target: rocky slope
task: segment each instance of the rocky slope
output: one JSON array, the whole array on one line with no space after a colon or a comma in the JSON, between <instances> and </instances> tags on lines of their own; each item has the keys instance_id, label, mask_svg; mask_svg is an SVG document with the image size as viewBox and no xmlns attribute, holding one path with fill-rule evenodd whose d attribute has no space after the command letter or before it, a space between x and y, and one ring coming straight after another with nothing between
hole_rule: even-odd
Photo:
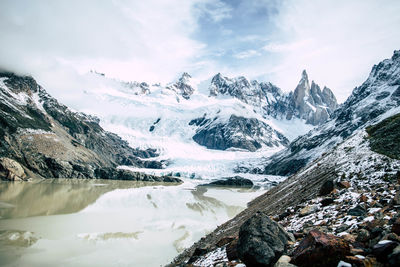
<instances>
[{"instance_id":1,"label":"rocky slope","mask_svg":"<svg viewBox=\"0 0 400 267\"><path fill-rule=\"evenodd\" d=\"M287 146L289 143L288 139L279 132L273 129L267 124L255 118L248 118L231 115L227 122L222 122L216 117L212 119L204 117L192 121L188 124L199 126L193 138L198 144L205 146L210 149L216 149L223 150L236 148L241 149L245 149L253 152L260 148L264 145L268 147L272 147Z\"/></svg>"},{"instance_id":2,"label":"rocky slope","mask_svg":"<svg viewBox=\"0 0 400 267\"><path fill-rule=\"evenodd\" d=\"M132 148L118 136L102 129L97 118L81 113L73 112L53 98L31 77L22 77L9 73L1 73L0 78L0 156L3 160L2 168L4 172L10 171L14 165L21 164L29 176L37 175L47 178L53 177L58 178L95 178L100 173L109 172L110 178L119 179L115 175L111 175L117 165L129 165L143 167L161 168L163 163L146 159L157 155L155 150L141 150ZM138 174L132 173L131 179L138 180L145 179ZM156 178L148 176L149 180ZM23 178L19 174L15 177ZM101 178L107 178L103 174ZM126 180L128 175L124 174Z\"/></svg>"},{"instance_id":3,"label":"rocky slope","mask_svg":"<svg viewBox=\"0 0 400 267\"><path fill-rule=\"evenodd\" d=\"M400 243L398 227L400 220L398 216L400 196L400 161L371 151L368 135L364 130L358 130L355 134L333 149L263 195L250 202L247 209L231 220L220 226L213 232L202 239L175 259L171 266L185 266L185 262L190 258L194 266L211 266L208 264L236 264L240 262L237 241L241 225L259 212L264 213L280 223L286 231L292 235L293 240L287 243L286 255L295 256L295 250L310 231L317 230L324 233L333 235L349 245L349 251L340 259L358 266L363 266L369 262L389 262L389 256ZM295 266L319 266L318 262L323 260L325 253L316 254L315 262L297 262ZM391 250L387 253L379 253L379 246L391 243ZM400 135L397 128L396 138ZM327 266L337 266L337 263Z\"/></svg>"},{"instance_id":4,"label":"rocky slope","mask_svg":"<svg viewBox=\"0 0 400 267\"><path fill-rule=\"evenodd\" d=\"M274 263L279 255L287 254L292 257L291 261L284 258L276 266L336 266L340 260L353 266L395 266L400 262L400 241L399 232L400 219L398 215L400 200L400 165L398 150L400 102L398 98L400 71L400 51L395 51L393 57L374 66L368 79L363 85L355 89L352 95L333 115L333 119L291 143L288 149L272 157L264 172L273 166L277 172L295 173L286 180L248 204L248 208L231 220L220 226L177 257L171 265L185 266L189 262L196 266L208 266L213 263L222 266L234 265L241 261L250 262L264 257L267 250L249 258L243 254L241 242L242 225L258 215L258 211L279 222L292 237L286 244L286 248L277 255L271 253ZM254 237L260 246L263 237L257 229ZM332 254L333 249L341 249L336 252ZM271 264L259 266L273 266L272 262Z\"/></svg>"},{"instance_id":5,"label":"rocky slope","mask_svg":"<svg viewBox=\"0 0 400 267\"><path fill-rule=\"evenodd\" d=\"M374 66L367 80L359 87L355 88L352 94L334 113L331 120L305 135L298 138L290 144L288 148L265 160L255 164L264 166L265 167L253 166L244 166L237 168L242 172L248 170L255 173L260 173L282 175L289 175L294 173L311 161L317 158L350 136L357 130L365 127L378 121L396 111L400 105L400 51L395 51L391 59L387 59Z\"/></svg>"}]
</instances>

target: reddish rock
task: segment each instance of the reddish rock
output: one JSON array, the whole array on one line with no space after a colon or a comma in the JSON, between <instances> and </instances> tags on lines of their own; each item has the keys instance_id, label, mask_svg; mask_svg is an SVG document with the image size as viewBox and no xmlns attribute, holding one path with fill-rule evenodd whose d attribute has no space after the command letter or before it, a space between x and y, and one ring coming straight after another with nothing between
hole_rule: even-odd
<instances>
[{"instance_id":1,"label":"reddish rock","mask_svg":"<svg viewBox=\"0 0 400 267\"><path fill-rule=\"evenodd\" d=\"M362 194L360 197L360 202L367 202L368 201L368 197L367 196Z\"/></svg>"},{"instance_id":2,"label":"reddish rock","mask_svg":"<svg viewBox=\"0 0 400 267\"><path fill-rule=\"evenodd\" d=\"M393 222L392 228L392 232L398 235L400 235L400 216L399 219L398 217L394 223Z\"/></svg>"},{"instance_id":3,"label":"reddish rock","mask_svg":"<svg viewBox=\"0 0 400 267\"><path fill-rule=\"evenodd\" d=\"M346 256L350 256L350 246L348 242L341 238L328 234L323 233L319 231L313 230L300 242L300 244L293 253L291 264L292 263L299 266L322 267L336 267L340 260L345 260Z\"/></svg>"},{"instance_id":4,"label":"reddish rock","mask_svg":"<svg viewBox=\"0 0 400 267\"><path fill-rule=\"evenodd\" d=\"M351 186L349 182L347 181L341 181L337 183L338 187L341 188L349 188Z\"/></svg>"}]
</instances>

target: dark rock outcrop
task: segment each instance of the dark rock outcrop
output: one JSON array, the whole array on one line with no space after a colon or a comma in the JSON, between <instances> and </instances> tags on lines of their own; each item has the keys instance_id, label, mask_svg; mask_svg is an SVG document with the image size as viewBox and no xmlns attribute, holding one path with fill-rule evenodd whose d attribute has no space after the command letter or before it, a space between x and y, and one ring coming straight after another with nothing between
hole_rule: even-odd
<instances>
[{"instance_id":1,"label":"dark rock outcrop","mask_svg":"<svg viewBox=\"0 0 400 267\"><path fill-rule=\"evenodd\" d=\"M248 118L231 115L228 121L218 120L218 118L210 119L204 117L193 120L188 124L199 126L193 138L194 141L201 145L205 146L210 149L226 150L232 148L244 149L250 151L255 151L265 145L270 147L285 146L290 142L280 133L270 127L270 126L259 120L254 118Z\"/></svg>"},{"instance_id":2,"label":"dark rock outcrop","mask_svg":"<svg viewBox=\"0 0 400 267\"><path fill-rule=\"evenodd\" d=\"M240 228L237 249L239 257L247 266L272 266L286 251L286 247L287 243L290 238L286 232L279 224L272 220L265 213L259 212L244 223Z\"/></svg>"},{"instance_id":3,"label":"dark rock outcrop","mask_svg":"<svg viewBox=\"0 0 400 267\"><path fill-rule=\"evenodd\" d=\"M192 86L191 83L191 78L192 78L188 73L184 72L177 82L167 87L167 89L173 90L174 91L179 95L188 100L195 90Z\"/></svg>"},{"instance_id":4,"label":"dark rock outcrop","mask_svg":"<svg viewBox=\"0 0 400 267\"><path fill-rule=\"evenodd\" d=\"M129 170L123 169L108 168L104 167L106 168L99 168L94 171L96 178L104 179L119 180L145 181L152 182L172 182L179 183L183 181L178 178L177 178L169 176L156 176L138 172L133 172Z\"/></svg>"},{"instance_id":5,"label":"dark rock outcrop","mask_svg":"<svg viewBox=\"0 0 400 267\"><path fill-rule=\"evenodd\" d=\"M211 183L205 185L210 186L224 186L239 187L243 187L250 188L254 186L253 182L249 179L244 178L239 176L234 176L236 177L223 178L219 180L211 182Z\"/></svg>"}]
</instances>

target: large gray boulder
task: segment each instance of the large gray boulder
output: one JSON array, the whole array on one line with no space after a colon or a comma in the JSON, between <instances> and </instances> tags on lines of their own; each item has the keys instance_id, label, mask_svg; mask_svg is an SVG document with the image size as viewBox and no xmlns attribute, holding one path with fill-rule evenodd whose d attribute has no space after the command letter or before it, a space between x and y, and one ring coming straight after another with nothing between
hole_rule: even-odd
<instances>
[{"instance_id":1,"label":"large gray boulder","mask_svg":"<svg viewBox=\"0 0 400 267\"><path fill-rule=\"evenodd\" d=\"M247 220L240 228L239 235L239 239L237 247L239 258L248 266L273 266L282 255L286 252L287 244L290 239L289 234L276 222L272 220L263 212L257 212L254 216Z\"/></svg>"}]
</instances>

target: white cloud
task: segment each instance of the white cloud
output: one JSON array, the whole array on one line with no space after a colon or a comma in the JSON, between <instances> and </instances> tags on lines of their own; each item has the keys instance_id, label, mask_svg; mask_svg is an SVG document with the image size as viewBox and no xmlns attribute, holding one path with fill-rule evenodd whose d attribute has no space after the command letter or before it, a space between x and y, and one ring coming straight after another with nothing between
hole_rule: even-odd
<instances>
[{"instance_id":1,"label":"white cloud","mask_svg":"<svg viewBox=\"0 0 400 267\"><path fill-rule=\"evenodd\" d=\"M244 59L252 57L261 55L258 51L254 50L247 50L245 51L244 51L237 53L233 55L234 57L240 59Z\"/></svg>"},{"instance_id":2,"label":"white cloud","mask_svg":"<svg viewBox=\"0 0 400 267\"><path fill-rule=\"evenodd\" d=\"M63 69L67 72L71 73L75 71L81 73L93 69L106 73L110 76L128 80L168 82L178 73L191 66L193 60L202 54L205 46L191 37L192 33L197 27L197 17L193 15L193 8L200 0L188 1L184 0L166 1L159 0L131 1L118 0L110 1L53 1L49 0L25 1L4 0L0 2L0 30L2 38L0 53L0 60L1 68L25 74L31 74L38 78L44 77L49 78L48 71L60 72L54 69ZM58 79L54 78L54 86Z\"/></svg>"},{"instance_id":3,"label":"white cloud","mask_svg":"<svg viewBox=\"0 0 400 267\"><path fill-rule=\"evenodd\" d=\"M202 16L206 16L206 17L214 22L219 22L223 20L231 17L232 8L223 2L219 0L204 0L195 5L197 13Z\"/></svg>"},{"instance_id":4,"label":"white cloud","mask_svg":"<svg viewBox=\"0 0 400 267\"><path fill-rule=\"evenodd\" d=\"M262 69L269 69L268 77L279 86L286 90L291 90L297 85L302 69L307 69L310 77L320 84L324 84L333 89L340 101L345 100L355 86L360 85L367 77L372 66L385 58L391 57L393 50L400 49L400 35L398 31L400 27L400 1L387 1L383 2L370 0L360 1L344 1L328 0L322 1L293 0L286 1L275 18L276 30L270 37L273 42L263 48L271 54L271 61Z\"/></svg>"}]
</instances>

